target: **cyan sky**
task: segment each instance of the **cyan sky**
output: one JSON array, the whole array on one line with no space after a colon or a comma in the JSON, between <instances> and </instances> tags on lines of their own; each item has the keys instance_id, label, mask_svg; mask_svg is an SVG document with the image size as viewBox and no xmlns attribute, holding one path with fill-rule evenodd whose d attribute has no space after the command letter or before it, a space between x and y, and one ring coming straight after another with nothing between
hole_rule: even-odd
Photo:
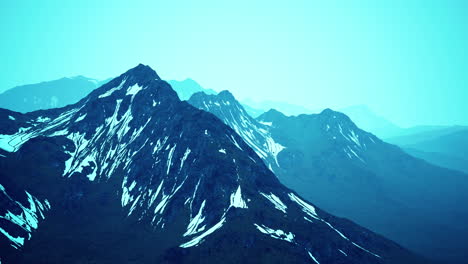
<instances>
[{"instance_id":1,"label":"cyan sky","mask_svg":"<svg viewBox=\"0 0 468 264\"><path fill-rule=\"evenodd\" d=\"M402 127L423 124L468 124L468 1L443 0L425 1L273 1L254 1L250 0L230 1L209 0L191 1L85 1L18 0L3 2L0 12L1 47L0 52L0 92L17 85L55 79L66 76L82 75L102 79L117 75L141 62L154 68L163 79L176 79L193 78L207 88L231 90L238 98L287 101L314 109L328 107L337 109L356 104L365 104Z\"/></svg>"}]
</instances>

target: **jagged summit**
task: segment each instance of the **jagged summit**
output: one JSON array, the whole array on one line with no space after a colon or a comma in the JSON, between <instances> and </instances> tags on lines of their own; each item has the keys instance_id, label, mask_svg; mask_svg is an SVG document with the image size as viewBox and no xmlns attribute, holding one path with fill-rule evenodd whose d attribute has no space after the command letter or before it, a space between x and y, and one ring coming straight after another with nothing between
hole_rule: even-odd
<instances>
[{"instance_id":1,"label":"jagged summit","mask_svg":"<svg viewBox=\"0 0 468 264\"><path fill-rule=\"evenodd\" d=\"M106 84L95 90L92 94L95 95L102 95L109 90L113 89L118 91L119 85L132 86L137 85L141 87L145 87L150 86L150 83L157 83L161 81L161 80L157 73L151 67L141 64L140 64L135 67L120 75L119 77L115 78ZM105 97L104 95L100 97Z\"/></svg>"},{"instance_id":2,"label":"jagged summit","mask_svg":"<svg viewBox=\"0 0 468 264\"><path fill-rule=\"evenodd\" d=\"M265 123L265 122L274 124L276 123L283 124L299 122L300 123L316 123L324 128L327 132L329 131L330 133L337 132L341 135L341 132L352 130L356 131L360 130L348 116L340 112L328 108L317 114L303 114L295 116L287 116L281 112L274 109L271 109L263 114L256 118L257 121ZM365 134L368 134L363 131ZM334 135L335 137L338 135Z\"/></svg>"},{"instance_id":3,"label":"jagged summit","mask_svg":"<svg viewBox=\"0 0 468 264\"><path fill-rule=\"evenodd\" d=\"M189 100L207 100L218 101L223 101L227 102L228 101L233 103L237 103L236 99L235 98L232 93L227 90L223 90L217 94L207 94L206 92L202 91L194 93Z\"/></svg>"},{"instance_id":4,"label":"jagged summit","mask_svg":"<svg viewBox=\"0 0 468 264\"><path fill-rule=\"evenodd\" d=\"M352 120L345 114L341 112L333 110L329 108L326 108L321 112L317 115L325 119L327 118L330 119L339 119L344 122L352 122Z\"/></svg>"},{"instance_id":5,"label":"jagged summit","mask_svg":"<svg viewBox=\"0 0 468 264\"><path fill-rule=\"evenodd\" d=\"M211 95L206 93L202 91L198 91L200 92L196 92L191 95L190 98L201 98L199 99L208 98L217 98L216 95Z\"/></svg>"},{"instance_id":6,"label":"jagged summit","mask_svg":"<svg viewBox=\"0 0 468 264\"><path fill-rule=\"evenodd\" d=\"M232 93L231 92L227 90L224 90L220 92L219 95L222 98L228 100L234 100L234 101L236 100Z\"/></svg>"},{"instance_id":7,"label":"jagged summit","mask_svg":"<svg viewBox=\"0 0 468 264\"><path fill-rule=\"evenodd\" d=\"M156 72L156 71L151 68L150 66L146 65L140 63L135 67L127 71L127 72L123 74L129 76L133 76L137 79L144 80L149 78L156 79L160 79L160 78Z\"/></svg>"},{"instance_id":8,"label":"jagged summit","mask_svg":"<svg viewBox=\"0 0 468 264\"><path fill-rule=\"evenodd\" d=\"M327 115L331 115L336 113L337 112L329 108L325 108L320 114Z\"/></svg>"}]
</instances>

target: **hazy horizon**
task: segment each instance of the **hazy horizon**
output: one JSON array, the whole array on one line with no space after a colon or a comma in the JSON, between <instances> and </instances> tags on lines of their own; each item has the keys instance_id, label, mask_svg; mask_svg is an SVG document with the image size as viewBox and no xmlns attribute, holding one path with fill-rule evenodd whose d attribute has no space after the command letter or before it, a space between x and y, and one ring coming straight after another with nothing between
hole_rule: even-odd
<instances>
[{"instance_id":1,"label":"hazy horizon","mask_svg":"<svg viewBox=\"0 0 468 264\"><path fill-rule=\"evenodd\" d=\"M464 104L468 97L467 82L468 55L464 51L468 43L465 11L468 4L462 1L436 1L429 3L421 1L394 1L387 3L363 1L358 4L321 3L317 1L296 1L281 3L266 1L226 3L204 0L196 3L188 1L161 2L157 1L137 1L129 8L124 1L84 1L74 4L55 5L53 1L5 2L5 14L0 19L4 41L0 53L5 62L0 67L0 93L15 86L79 75L102 80L122 73L140 63L151 65L164 80L192 78L203 86L217 91L230 90L240 101L248 98L258 101L279 101L302 106L313 110L326 108L339 109L355 105L367 105L377 114L403 127L419 125L468 125L468 105Z\"/></svg>"}]
</instances>

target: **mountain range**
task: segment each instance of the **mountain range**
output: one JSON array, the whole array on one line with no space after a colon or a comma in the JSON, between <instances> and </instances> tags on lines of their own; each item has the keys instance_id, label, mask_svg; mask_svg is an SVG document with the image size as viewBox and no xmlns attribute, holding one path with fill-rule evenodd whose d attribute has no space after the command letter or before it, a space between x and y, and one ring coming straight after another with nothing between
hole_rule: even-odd
<instances>
[{"instance_id":1,"label":"mountain range","mask_svg":"<svg viewBox=\"0 0 468 264\"><path fill-rule=\"evenodd\" d=\"M278 177L281 182L331 213L348 218L364 226L396 241L420 254L444 263L466 263L468 228L453 223L466 221L468 217L468 208L459 205L467 202L468 175L459 172L441 168L409 155L398 147L387 143L370 133L363 131L354 124L349 117L342 113L327 109L319 114L292 116L287 116L275 110L270 110L256 119L250 117L230 92L224 91L217 95L195 94L187 101L197 108L211 112L236 131Z\"/></svg>"},{"instance_id":2,"label":"mountain range","mask_svg":"<svg viewBox=\"0 0 468 264\"><path fill-rule=\"evenodd\" d=\"M110 80L100 81L82 76L76 76L78 77L67 78L63 78L56 80L33 84L18 86L7 90L0 94L0 107L23 113L29 112L37 110L61 107L77 102L91 92L91 91Z\"/></svg>"},{"instance_id":3,"label":"mountain range","mask_svg":"<svg viewBox=\"0 0 468 264\"><path fill-rule=\"evenodd\" d=\"M241 102L244 109L249 115L255 118L266 112L272 108L279 109L284 113L288 115L296 115L306 113L311 113L315 112L305 107L297 105L284 102L274 101L258 101L252 100L247 98ZM176 92L181 100L187 100L194 94L198 92L203 92L210 95L214 95L218 93L211 89L204 88L198 83L192 79L188 78L182 81L172 80L168 80L169 83Z\"/></svg>"},{"instance_id":4,"label":"mountain range","mask_svg":"<svg viewBox=\"0 0 468 264\"><path fill-rule=\"evenodd\" d=\"M422 148L414 148L414 146L407 146L415 142L420 141L425 138L430 138L436 135L441 135L451 131L453 132L468 128L463 126L417 126L406 128L401 127L374 112L371 108L365 105L356 105L339 109L338 111L346 114L362 130L372 133L387 142L395 144L403 148L407 153L437 165L448 168L467 172L465 159L466 155L461 156L447 155L447 153L426 151ZM250 117L256 118L273 108L288 116L318 113L322 111L312 110L305 107L283 102L265 101L257 101L245 99L239 102ZM214 95L218 93L211 89L206 89L192 79L187 79L183 81L170 80L169 82L178 95L181 100L187 100L194 94L198 92L203 92L210 95Z\"/></svg>"},{"instance_id":5,"label":"mountain range","mask_svg":"<svg viewBox=\"0 0 468 264\"><path fill-rule=\"evenodd\" d=\"M194 94L199 92L203 92L210 95L214 95L218 93L211 89L204 88L198 83L192 79L188 78L182 81L172 80L167 81L178 95L181 100L187 100ZM249 105L243 104L244 109L247 111L250 116L256 117L264 113L266 110L258 108L255 108Z\"/></svg>"},{"instance_id":6,"label":"mountain range","mask_svg":"<svg viewBox=\"0 0 468 264\"><path fill-rule=\"evenodd\" d=\"M468 141L468 127L464 126L452 126L450 127L441 127L413 134L388 139L388 141L401 146L406 152L440 166L466 172L468 174L468 159L467 155Z\"/></svg>"},{"instance_id":7,"label":"mountain range","mask_svg":"<svg viewBox=\"0 0 468 264\"><path fill-rule=\"evenodd\" d=\"M96 89L76 103L60 108L36 111L25 114L0 108L0 260L5 263L277 263L429 263L425 260L395 243L346 219L333 216L313 205L299 194L283 185L251 147L232 129L212 114L198 109L179 99L168 83L164 81L149 66L139 65Z\"/></svg>"}]
</instances>

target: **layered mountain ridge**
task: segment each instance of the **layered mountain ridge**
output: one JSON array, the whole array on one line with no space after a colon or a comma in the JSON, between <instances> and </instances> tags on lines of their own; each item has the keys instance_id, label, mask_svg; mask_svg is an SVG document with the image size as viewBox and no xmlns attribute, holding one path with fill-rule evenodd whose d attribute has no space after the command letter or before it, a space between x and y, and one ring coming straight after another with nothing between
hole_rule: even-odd
<instances>
[{"instance_id":1,"label":"layered mountain ridge","mask_svg":"<svg viewBox=\"0 0 468 264\"><path fill-rule=\"evenodd\" d=\"M75 77L65 78L33 84L17 86L0 93L0 108L4 108L24 113L34 111L41 109L45 109L61 107L77 102L93 90L110 80L105 80L101 81L83 76L77 76Z\"/></svg>"},{"instance_id":2,"label":"layered mountain ridge","mask_svg":"<svg viewBox=\"0 0 468 264\"><path fill-rule=\"evenodd\" d=\"M260 155L268 166L274 164L271 168L284 184L331 213L348 218L368 228L384 235L421 254L445 263L466 263L466 240L468 229L463 226L452 224L463 219L468 219L468 210L459 204L467 203L468 197L465 191L468 187L468 175L435 166L407 154L398 147L384 142L372 134L358 128L349 117L342 113L327 109L318 114L293 116L287 116L275 110L271 110L255 119L248 117L232 95L229 101L225 97L199 94L194 95L187 101L197 108L211 112L236 131L255 150L259 148L258 153L268 152L268 146L259 142L266 142L267 137L280 146L275 154L275 163L271 158Z\"/></svg>"},{"instance_id":3,"label":"layered mountain ridge","mask_svg":"<svg viewBox=\"0 0 468 264\"><path fill-rule=\"evenodd\" d=\"M422 259L390 241L344 219L337 218L317 208L292 191L284 187L243 139L213 115L180 101L174 91L148 66L140 65L95 90L77 103L63 108L39 111L23 114L6 110L0 110L0 231L0 260L4 263L116 263L220 263L236 263L241 262L253 263L426 263Z\"/></svg>"}]
</instances>

